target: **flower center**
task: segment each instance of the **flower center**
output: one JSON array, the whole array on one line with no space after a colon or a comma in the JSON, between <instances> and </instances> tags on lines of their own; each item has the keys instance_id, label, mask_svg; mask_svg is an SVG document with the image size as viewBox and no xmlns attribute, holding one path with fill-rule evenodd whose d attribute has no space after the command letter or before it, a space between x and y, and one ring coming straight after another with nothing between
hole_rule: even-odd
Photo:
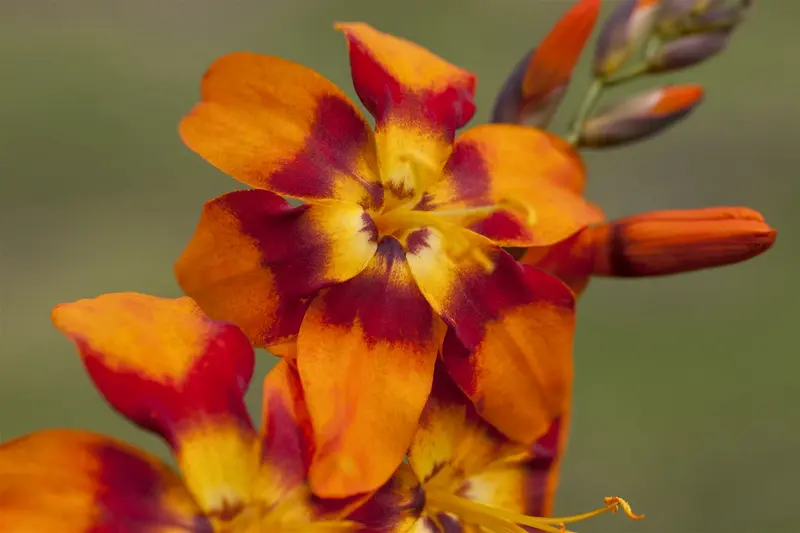
<instances>
[{"instance_id":1,"label":"flower center","mask_svg":"<svg viewBox=\"0 0 800 533\"><path fill-rule=\"evenodd\" d=\"M451 259L460 260L467 258L476 262L488 271L492 270L492 263L486 252L488 240L469 229L472 225L500 211L511 212L520 217L530 226L535 223L536 215L534 211L517 201L511 199L505 200L489 205L462 207L451 209L420 209L419 205L427 189L438 181L441 173L441 167L421 153L409 151L402 154L398 159L401 163L394 167L393 175L387 177L387 183L413 183L413 195L407 198L388 201L382 210L372 216L380 236L391 235L404 244L407 238L413 231L423 228L434 229L441 234L446 253Z\"/></svg>"},{"instance_id":2,"label":"flower center","mask_svg":"<svg viewBox=\"0 0 800 533\"><path fill-rule=\"evenodd\" d=\"M575 533L567 530L567 524L583 521L607 512L617 513L621 507L628 517L634 520L641 520L645 516L634 514L626 501L617 497L608 497L604 499L605 506L589 512L567 517L556 517L550 518L530 516L489 506L442 491L426 492L426 510L431 520L436 521L439 514L443 513L455 516L463 523L479 527L491 533L527 533L523 526L533 527L548 533Z\"/></svg>"}]
</instances>

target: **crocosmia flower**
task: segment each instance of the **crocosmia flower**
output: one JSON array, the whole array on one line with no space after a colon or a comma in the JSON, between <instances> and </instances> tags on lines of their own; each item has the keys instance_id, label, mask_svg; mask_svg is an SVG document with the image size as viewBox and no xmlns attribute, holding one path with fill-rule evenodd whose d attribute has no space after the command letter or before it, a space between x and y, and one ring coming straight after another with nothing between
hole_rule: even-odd
<instances>
[{"instance_id":1,"label":"crocosmia flower","mask_svg":"<svg viewBox=\"0 0 800 533\"><path fill-rule=\"evenodd\" d=\"M349 531L350 523L336 519L350 512L356 501L328 503L312 498L305 479L312 448L298 377L287 362L280 362L264 380L264 405L261 431L255 431L242 399L253 374L254 354L249 340L235 325L210 321L188 297L172 300L124 292L57 306L52 315L56 326L76 343L89 376L109 403L134 423L161 436L170 447L181 475L152 455L107 436L78 430L46 430L0 444L0 530L4 533L237 533L317 531Z\"/></svg>"},{"instance_id":2,"label":"crocosmia flower","mask_svg":"<svg viewBox=\"0 0 800 533\"><path fill-rule=\"evenodd\" d=\"M606 505L594 511L570 517L550 517L557 480L558 464L563 450L567 421L563 418L555 419L532 445L524 446L511 442L478 416L472 404L452 382L446 372L437 372L434 379L433 390L421 417L420 425L409 451L408 463L401 466L391 479L349 517L364 526L363 532L376 533L483 531L502 533L520 533L535 530L551 533L564 533L572 523L587 519L607 511L614 512L621 508L632 518L639 519L623 499L606 497Z\"/></svg>"},{"instance_id":3,"label":"crocosmia flower","mask_svg":"<svg viewBox=\"0 0 800 533\"><path fill-rule=\"evenodd\" d=\"M595 208L563 183L581 182L584 169L565 142L545 132L517 125L483 125L454 136L473 116L474 76L412 43L359 23L338 25L347 38L355 91L374 118L374 130L342 91L320 75L289 60L249 53L234 53L216 61L202 79L202 100L182 122L179 130L186 144L221 170L255 189L229 193L207 202L193 238L175 266L180 285L210 317L239 324L258 347L293 346L318 448L309 473L312 487L318 495L334 497L375 489L386 481L405 453L430 390L436 356L486 420L514 440L530 443L564 407L571 368L573 297L569 290L552 276L518 263L502 249L506 246L546 246L562 240L598 217ZM296 208L283 197L306 201Z\"/></svg>"}]
</instances>

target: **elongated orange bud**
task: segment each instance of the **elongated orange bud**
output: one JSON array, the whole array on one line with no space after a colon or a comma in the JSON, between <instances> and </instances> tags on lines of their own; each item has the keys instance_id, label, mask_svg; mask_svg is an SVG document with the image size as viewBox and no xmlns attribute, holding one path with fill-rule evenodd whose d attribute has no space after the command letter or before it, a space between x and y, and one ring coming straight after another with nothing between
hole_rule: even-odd
<instances>
[{"instance_id":1,"label":"elongated orange bud","mask_svg":"<svg viewBox=\"0 0 800 533\"><path fill-rule=\"evenodd\" d=\"M759 255L771 247L776 237L776 230L770 227L758 212L744 207L718 207L701 209L656 211L617 220L587 229L594 248L593 275L629 277L666 275L737 263Z\"/></svg>"},{"instance_id":2,"label":"elongated orange bud","mask_svg":"<svg viewBox=\"0 0 800 533\"><path fill-rule=\"evenodd\" d=\"M575 67L594 27L600 8L601 0L581 0L572 6L557 22L545 38L518 63L506 81L495 102L492 118L492 122L519 123L541 127L545 127L556 110L565 92Z\"/></svg>"},{"instance_id":3,"label":"elongated orange bud","mask_svg":"<svg viewBox=\"0 0 800 533\"><path fill-rule=\"evenodd\" d=\"M586 121L580 132L579 145L583 147L604 148L616 146L642 140L660 132L684 118L699 105L705 91L698 85L688 84L684 85L669 86L639 94L613 105Z\"/></svg>"},{"instance_id":4,"label":"elongated orange bud","mask_svg":"<svg viewBox=\"0 0 800 533\"><path fill-rule=\"evenodd\" d=\"M620 69L649 31L656 15L659 1L655 0L623 0L606 20L598 37L595 51L594 72L598 78L606 78Z\"/></svg>"}]
</instances>

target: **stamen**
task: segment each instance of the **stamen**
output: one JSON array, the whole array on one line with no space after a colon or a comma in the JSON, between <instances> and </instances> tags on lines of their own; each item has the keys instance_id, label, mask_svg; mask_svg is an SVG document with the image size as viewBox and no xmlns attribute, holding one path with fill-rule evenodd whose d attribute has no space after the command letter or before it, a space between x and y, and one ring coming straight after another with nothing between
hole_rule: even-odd
<instances>
[{"instance_id":1,"label":"stamen","mask_svg":"<svg viewBox=\"0 0 800 533\"><path fill-rule=\"evenodd\" d=\"M489 506L445 492L435 491L429 491L426 495L428 512L442 512L455 515L464 522L481 527L493 533L518 533L525 530L520 526L533 527L548 533L575 533L566 529L566 524L582 521L597 516L606 512L617 513L620 506L627 516L634 520L642 520L644 516L633 513L629 504L620 497L608 497L604 498L605 506L586 513L565 517L535 517Z\"/></svg>"},{"instance_id":2,"label":"stamen","mask_svg":"<svg viewBox=\"0 0 800 533\"><path fill-rule=\"evenodd\" d=\"M404 199L399 203L413 207L420 202L425 192L438 178L441 173L441 165L424 152L417 150L408 150L399 154L393 167L386 180L390 184L401 184L406 186L411 185L414 194L409 201Z\"/></svg>"}]
</instances>

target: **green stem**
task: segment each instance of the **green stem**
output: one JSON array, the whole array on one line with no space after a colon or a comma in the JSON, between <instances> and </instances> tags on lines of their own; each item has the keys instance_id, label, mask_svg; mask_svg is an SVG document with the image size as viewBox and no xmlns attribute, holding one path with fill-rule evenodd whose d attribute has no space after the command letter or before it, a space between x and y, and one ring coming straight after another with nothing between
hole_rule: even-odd
<instances>
[{"instance_id":1,"label":"green stem","mask_svg":"<svg viewBox=\"0 0 800 533\"><path fill-rule=\"evenodd\" d=\"M628 81L647 73L649 69L649 64L647 61L643 61L619 75L606 79L604 83L606 87L612 87Z\"/></svg>"},{"instance_id":2,"label":"green stem","mask_svg":"<svg viewBox=\"0 0 800 533\"><path fill-rule=\"evenodd\" d=\"M604 80L596 77L589 87L580 106L575 118L566 137L567 142L576 146L580 136L580 130L584 123L595 107L599 99L606 84Z\"/></svg>"}]
</instances>

